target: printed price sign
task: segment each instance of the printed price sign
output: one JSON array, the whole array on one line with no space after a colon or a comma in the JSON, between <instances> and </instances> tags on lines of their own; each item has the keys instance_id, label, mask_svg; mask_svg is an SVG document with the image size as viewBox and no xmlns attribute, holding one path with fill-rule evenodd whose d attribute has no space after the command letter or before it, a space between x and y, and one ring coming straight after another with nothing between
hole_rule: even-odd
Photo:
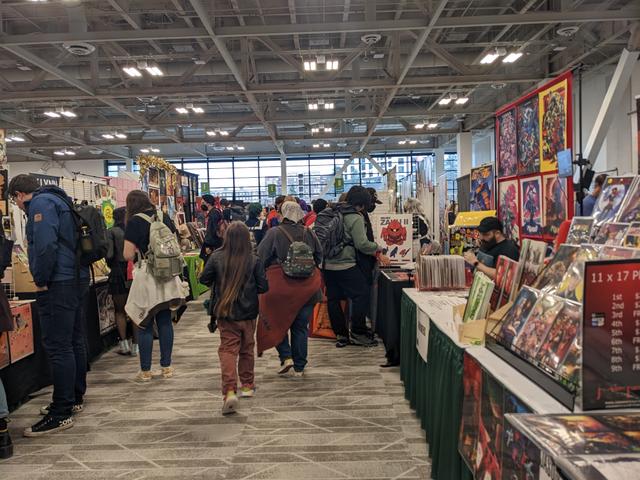
<instances>
[{"instance_id":1,"label":"printed price sign","mask_svg":"<svg viewBox=\"0 0 640 480\"><path fill-rule=\"evenodd\" d=\"M640 407L640 259L634 260L587 262L585 266L585 283L583 328L583 410L611 408Z\"/></svg>"}]
</instances>

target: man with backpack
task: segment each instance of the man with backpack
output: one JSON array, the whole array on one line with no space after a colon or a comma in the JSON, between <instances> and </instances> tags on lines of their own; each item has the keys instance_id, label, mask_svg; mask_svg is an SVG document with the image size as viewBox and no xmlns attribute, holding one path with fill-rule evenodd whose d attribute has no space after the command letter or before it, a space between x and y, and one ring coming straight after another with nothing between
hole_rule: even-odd
<instances>
[{"instance_id":1,"label":"man with backpack","mask_svg":"<svg viewBox=\"0 0 640 480\"><path fill-rule=\"evenodd\" d=\"M101 227L82 225L70 199L63 190L54 186L40 187L35 177L28 175L18 175L11 180L8 190L9 196L28 216L26 229L30 270L37 289L37 303L43 345L48 355L52 373L53 393L51 405L40 409L45 418L23 431L26 437L36 437L70 428L74 425L73 415L83 410L83 399L86 389L87 360L84 311L84 300L89 288L89 268L82 259L82 251L89 252L88 240ZM105 228L105 254L106 250L106 232Z\"/></svg>"},{"instance_id":2,"label":"man with backpack","mask_svg":"<svg viewBox=\"0 0 640 480\"><path fill-rule=\"evenodd\" d=\"M345 202L324 210L318 214L313 230L317 235L323 247L325 257L323 271L326 290L328 311L333 330L337 337L336 347L341 348L351 344L365 346L373 346L377 345L366 325L366 318L371 290L371 285L367 278L370 274L370 258L381 258L381 250L376 243L368 239L364 215L371 202L371 196L365 187L355 186L349 190ZM342 300L350 300L352 307L350 332L341 304Z\"/></svg>"}]
</instances>

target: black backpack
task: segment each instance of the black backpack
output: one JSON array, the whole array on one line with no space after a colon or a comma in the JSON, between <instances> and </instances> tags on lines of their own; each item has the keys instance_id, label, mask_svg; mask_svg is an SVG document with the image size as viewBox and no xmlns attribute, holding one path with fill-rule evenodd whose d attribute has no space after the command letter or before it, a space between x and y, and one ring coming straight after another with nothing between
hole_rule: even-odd
<instances>
[{"instance_id":1,"label":"black backpack","mask_svg":"<svg viewBox=\"0 0 640 480\"><path fill-rule=\"evenodd\" d=\"M329 207L318 213L313 229L322 247L324 258L329 259L336 257L342 251L345 246L344 237L344 217L339 207Z\"/></svg>"},{"instance_id":2,"label":"black backpack","mask_svg":"<svg viewBox=\"0 0 640 480\"><path fill-rule=\"evenodd\" d=\"M97 208L87 205L74 205L69 198L60 194L55 193L53 194L64 200L70 208L76 227L77 241L75 249L81 266L91 266L93 263L106 257L109 247L109 241L107 235L107 228L103 215Z\"/></svg>"}]
</instances>

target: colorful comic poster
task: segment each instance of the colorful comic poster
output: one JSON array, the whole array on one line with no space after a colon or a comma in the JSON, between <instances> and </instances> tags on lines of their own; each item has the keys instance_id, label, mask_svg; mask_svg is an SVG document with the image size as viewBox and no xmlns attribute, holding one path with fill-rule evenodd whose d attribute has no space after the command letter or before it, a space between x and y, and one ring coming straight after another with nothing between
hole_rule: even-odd
<instances>
[{"instance_id":1,"label":"colorful comic poster","mask_svg":"<svg viewBox=\"0 0 640 480\"><path fill-rule=\"evenodd\" d=\"M520 259L520 268L518 274L518 285L533 285L533 284L541 271L544 267L544 262L546 254L546 244L545 242L528 239L524 239Z\"/></svg>"},{"instance_id":2,"label":"colorful comic poster","mask_svg":"<svg viewBox=\"0 0 640 480\"><path fill-rule=\"evenodd\" d=\"M413 215L409 214L373 214L372 219L376 241L383 248L383 253L390 258L392 264L403 264L413 262L412 249L413 237L412 233Z\"/></svg>"},{"instance_id":3,"label":"colorful comic poster","mask_svg":"<svg viewBox=\"0 0 640 480\"><path fill-rule=\"evenodd\" d=\"M152 187L159 188L160 184L160 172L157 168L153 167L151 167L148 171L148 178L149 176L148 183L150 187Z\"/></svg>"},{"instance_id":4,"label":"colorful comic poster","mask_svg":"<svg viewBox=\"0 0 640 480\"><path fill-rule=\"evenodd\" d=\"M162 196L167 194L167 172L164 170L160 170L159 175L159 185L160 195Z\"/></svg>"},{"instance_id":5,"label":"colorful comic poster","mask_svg":"<svg viewBox=\"0 0 640 480\"><path fill-rule=\"evenodd\" d=\"M581 247L576 245L561 244L556 253L540 274L534 283L533 287L540 290L552 291L556 291L572 263L577 260Z\"/></svg>"},{"instance_id":6,"label":"colorful comic poster","mask_svg":"<svg viewBox=\"0 0 640 480\"><path fill-rule=\"evenodd\" d=\"M34 353L34 346L33 325L31 307L31 303L25 303L12 306L11 311L13 319L13 331L8 332L11 363L14 363Z\"/></svg>"},{"instance_id":7,"label":"colorful comic poster","mask_svg":"<svg viewBox=\"0 0 640 480\"><path fill-rule=\"evenodd\" d=\"M635 178L630 176L624 177L607 177L601 193L597 200L593 213L595 224L599 227L605 223L613 221L616 217L622 206Z\"/></svg>"},{"instance_id":8,"label":"colorful comic poster","mask_svg":"<svg viewBox=\"0 0 640 480\"><path fill-rule=\"evenodd\" d=\"M494 209L494 180L493 165L484 165L477 168L471 169L471 175L470 180L471 184L470 201L470 211L485 211Z\"/></svg>"},{"instance_id":9,"label":"colorful comic poster","mask_svg":"<svg viewBox=\"0 0 640 480\"><path fill-rule=\"evenodd\" d=\"M530 358L535 358L536 355L560 311L563 306L563 299L552 295L543 295L538 301L529 315L526 323L514 341L513 345L514 349Z\"/></svg>"},{"instance_id":10,"label":"colorful comic poster","mask_svg":"<svg viewBox=\"0 0 640 480\"><path fill-rule=\"evenodd\" d=\"M574 340L565 359L561 363L561 365L557 372L562 378L571 384L576 385L580 377L581 369L582 341L579 330L578 334Z\"/></svg>"},{"instance_id":11,"label":"colorful comic poster","mask_svg":"<svg viewBox=\"0 0 640 480\"><path fill-rule=\"evenodd\" d=\"M472 357L468 354L464 354L463 369L463 398L461 422L459 436L458 449L463 459L467 464L469 469L473 471L476 463L477 446L478 436L478 429L480 422L480 414L483 374L480 364Z\"/></svg>"},{"instance_id":12,"label":"colorful comic poster","mask_svg":"<svg viewBox=\"0 0 640 480\"><path fill-rule=\"evenodd\" d=\"M521 205L522 231L522 235L535 236L541 236L543 233L542 218L542 203L541 180L538 176L520 180Z\"/></svg>"},{"instance_id":13,"label":"colorful comic poster","mask_svg":"<svg viewBox=\"0 0 640 480\"><path fill-rule=\"evenodd\" d=\"M502 459L502 479L510 479L537 480L539 476L541 456L540 451L519 429L515 427L506 419L504 423L505 432L503 440ZM531 410L520 401L516 396L506 390L505 395L505 414L516 414L531 413Z\"/></svg>"},{"instance_id":14,"label":"colorful comic poster","mask_svg":"<svg viewBox=\"0 0 640 480\"><path fill-rule=\"evenodd\" d=\"M499 183L499 205L498 214L500 219L503 224L505 236L519 244L520 237L519 218L518 180L511 180L509 181L503 181Z\"/></svg>"},{"instance_id":15,"label":"colorful comic poster","mask_svg":"<svg viewBox=\"0 0 640 480\"><path fill-rule=\"evenodd\" d=\"M578 245L591 242L591 232L593 227L594 219L591 217L574 217L565 243Z\"/></svg>"},{"instance_id":16,"label":"colorful comic poster","mask_svg":"<svg viewBox=\"0 0 640 480\"><path fill-rule=\"evenodd\" d=\"M560 226L564 221L568 219L568 209L566 179L560 178L556 175L548 175L543 177L543 188L544 192L543 203L543 207L544 217L543 222L545 234L551 236L557 236Z\"/></svg>"},{"instance_id":17,"label":"colorful comic poster","mask_svg":"<svg viewBox=\"0 0 640 480\"><path fill-rule=\"evenodd\" d=\"M601 245L622 246L628 230L631 225L627 223L605 223L598 231L593 242L595 244Z\"/></svg>"},{"instance_id":18,"label":"colorful comic poster","mask_svg":"<svg viewBox=\"0 0 640 480\"><path fill-rule=\"evenodd\" d=\"M544 366L554 372L556 372L568 354L570 349L579 333L580 326L582 321L582 304L575 302L565 301L564 304L537 354L537 360Z\"/></svg>"},{"instance_id":19,"label":"colorful comic poster","mask_svg":"<svg viewBox=\"0 0 640 480\"><path fill-rule=\"evenodd\" d=\"M567 107L568 83L566 79L539 93L540 152L540 172L546 172L558 170L557 153L567 148Z\"/></svg>"},{"instance_id":20,"label":"colorful comic poster","mask_svg":"<svg viewBox=\"0 0 640 480\"><path fill-rule=\"evenodd\" d=\"M619 213L617 220L619 222L625 223L640 222L640 179L637 179L632 186L626 200Z\"/></svg>"},{"instance_id":21,"label":"colorful comic poster","mask_svg":"<svg viewBox=\"0 0 640 480\"><path fill-rule=\"evenodd\" d=\"M540 297L540 292L524 285L518 294L513 304L505 316L498 337L503 345L510 348L514 340L519 334L525 324L530 313Z\"/></svg>"},{"instance_id":22,"label":"colorful comic poster","mask_svg":"<svg viewBox=\"0 0 640 480\"><path fill-rule=\"evenodd\" d=\"M498 117L498 129L499 133L498 142L498 178L507 177L516 175L518 173L517 150L518 148L516 136L516 113L515 108L507 111Z\"/></svg>"},{"instance_id":23,"label":"colorful comic poster","mask_svg":"<svg viewBox=\"0 0 640 480\"><path fill-rule=\"evenodd\" d=\"M640 249L640 222L636 222L631 224L625 235L624 241L623 242L623 246L638 249Z\"/></svg>"},{"instance_id":24,"label":"colorful comic poster","mask_svg":"<svg viewBox=\"0 0 640 480\"><path fill-rule=\"evenodd\" d=\"M516 280L517 273L519 268L519 263L511 259L508 259L507 262L506 270L504 274L503 288L502 289L500 299L498 304L498 308L499 308L507 304L511 299L517 287Z\"/></svg>"},{"instance_id":25,"label":"colorful comic poster","mask_svg":"<svg viewBox=\"0 0 640 480\"><path fill-rule=\"evenodd\" d=\"M96 287L96 295L100 334L102 335L109 332L115 328L115 309L112 297L109 293L107 285Z\"/></svg>"},{"instance_id":26,"label":"colorful comic poster","mask_svg":"<svg viewBox=\"0 0 640 480\"><path fill-rule=\"evenodd\" d=\"M518 105L517 110L517 130L518 152L518 173L520 176L540 172L540 153L539 130L538 107L538 97L536 96Z\"/></svg>"},{"instance_id":27,"label":"colorful comic poster","mask_svg":"<svg viewBox=\"0 0 640 480\"><path fill-rule=\"evenodd\" d=\"M504 387L488 373L483 372L482 399L480 421L475 468L475 478L487 480L501 480L502 476L501 471L502 449L504 430Z\"/></svg>"},{"instance_id":28,"label":"colorful comic poster","mask_svg":"<svg viewBox=\"0 0 640 480\"><path fill-rule=\"evenodd\" d=\"M0 369L4 368L10 364L10 357L8 336L6 332L0 332Z\"/></svg>"},{"instance_id":29,"label":"colorful comic poster","mask_svg":"<svg viewBox=\"0 0 640 480\"><path fill-rule=\"evenodd\" d=\"M561 281L555 292L557 295L570 300L582 302L584 289L584 266L586 261L592 261L598 259L600 252L600 247L595 245L582 245L575 259L571 264Z\"/></svg>"},{"instance_id":30,"label":"colorful comic poster","mask_svg":"<svg viewBox=\"0 0 640 480\"><path fill-rule=\"evenodd\" d=\"M149 196L151 203L155 206L160 206L160 198L159 189L157 188L151 188L150 186L149 191Z\"/></svg>"}]
</instances>

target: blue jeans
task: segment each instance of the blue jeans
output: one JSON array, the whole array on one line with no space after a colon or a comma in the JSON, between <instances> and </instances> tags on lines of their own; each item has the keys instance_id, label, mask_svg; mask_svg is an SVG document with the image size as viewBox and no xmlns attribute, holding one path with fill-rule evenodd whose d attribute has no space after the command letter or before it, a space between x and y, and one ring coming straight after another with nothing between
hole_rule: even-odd
<instances>
[{"instance_id":1,"label":"blue jeans","mask_svg":"<svg viewBox=\"0 0 640 480\"><path fill-rule=\"evenodd\" d=\"M9 414L6 393L3 386L2 380L0 378L0 419L6 418Z\"/></svg>"},{"instance_id":2,"label":"blue jeans","mask_svg":"<svg viewBox=\"0 0 640 480\"><path fill-rule=\"evenodd\" d=\"M58 418L71 416L73 404L82 403L86 389L87 357L85 325L85 297L89 288L88 283L71 281L52 282L46 291L37 292L37 306L39 314L42 336L42 343L49 357L53 381L53 394L50 409L50 415Z\"/></svg>"},{"instance_id":3,"label":"blue jeans","mask_svg":"<svg viewBox=\"0 0 640 480\"><path fill-rule=\"evenodd\" d=\"M289 358L293 359L294 363L294 370L298 372L302 372L307 364L308 346L308 328L310 319L313 312L314 305L306 305L298 313L293 323L290 328L291 336L291 345L289 341L289 334L287 333L281 343L276 347L280 357L281 362Z\"/></svg>"},{"instance_id":4,"label":"blue jeans","mask_svg":"<svg viewBox=\"0 0 640 480\"><path fill-rule=\"evenodd\" d=\"M173 323L172 325L171 311L169 309L159 312L154 319L157 326L161 355L160 362L161 367L167 367L171 366L171 360L174 338ZM153 343L153 320L146 328L138 330L138 344L141 370L146 371L151 371Z\"/></svg>"}]
</instances>

